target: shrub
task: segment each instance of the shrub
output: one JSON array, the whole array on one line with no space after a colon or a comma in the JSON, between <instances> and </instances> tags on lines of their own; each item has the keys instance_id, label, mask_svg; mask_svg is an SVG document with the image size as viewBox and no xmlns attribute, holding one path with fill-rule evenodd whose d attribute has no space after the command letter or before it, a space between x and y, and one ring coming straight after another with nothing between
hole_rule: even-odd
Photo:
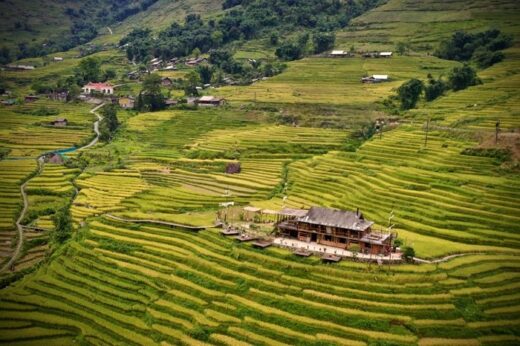
<instances>
[{"instance_id":1,"label":"shrub","mask_svg":"<svg viewBox=\"0 0 520 346\"><path fill-rule=\"evenodd\" d=\"M467 87L476 85L481 83L480 79L478 78L475 70L466 64L462 67L455 67L451 72L448 78L449 86L455 91L466 89Z\"/></svg>"},{"instance_id":2,"label":"shrub","mask_svg":"<svg viewBox=\"0 0 520 346\"><path fill-rule=\"evenodd\" d=\"M299 59L303 56L303 52L301 47L294 43L290 43L288 42L281 45L281 46L276 49L275 53L277 57L283 60L290 61Z\"/></svg>"},{"instance_id":3,"label":"shrub","mask_svg":"<svg viewBox=\"0 0 520 346\"><path fill-rule=\"evenodd\" d=\"M441 79L440 78L436 80L430 77L428 80L428 84L424 87L424 93L426 101L432 101L441 96L448 88L448 86L446 82Z\"/></svg>"},{"instance_id":4,"label":"shrub","mask_svg":"<svg viewBox=\"0 0 520 346\"><path fill-rule=\"evenodd\" d=\"M397 91L398 97L400 101L401 105L401 109L405 110L410 109L415 107L418 100L422 92L424 87L423 82L417 79L411 79L400 86Z\"/></svg>"},{"instance_id":5,"label":"shrub","mask_svg":"<svg viewBox=\"0 0 520 346\"><path fill-rule=\"evenodd\" d=\"M334 47L335 38L335 34L333 33L328 34L322 33L316 33L315 35L314 33L312 40L313 40L314 52L315 54L321 53Z\"/></svg>"},{"instance_id":6,"label":"shrub","mask_svg":"<svg viewBox=\"0 0 520 346\"><path fill-rule=\"evenodd\" d=\"M410 246L406 246L404 249L403 254L404 259L407 261L413 261L413 259L415 256L415 252L414 248Z\"/></svg>"}]
</instances>

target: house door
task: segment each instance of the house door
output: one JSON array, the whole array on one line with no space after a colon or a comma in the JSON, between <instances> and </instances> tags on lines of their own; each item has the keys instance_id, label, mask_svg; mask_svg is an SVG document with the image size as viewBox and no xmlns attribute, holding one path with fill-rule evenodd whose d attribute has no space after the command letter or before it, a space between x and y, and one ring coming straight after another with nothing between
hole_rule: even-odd
<instances>
[{"instance_id":1,"label":"house door","mask_svg":"<svg viewBox=\"0 0 520 346\"><path fill-rule=\"evenodd\" d=\"M317 233L311 233L311 242L317 242Z\"/></svg>"}]
</instances>

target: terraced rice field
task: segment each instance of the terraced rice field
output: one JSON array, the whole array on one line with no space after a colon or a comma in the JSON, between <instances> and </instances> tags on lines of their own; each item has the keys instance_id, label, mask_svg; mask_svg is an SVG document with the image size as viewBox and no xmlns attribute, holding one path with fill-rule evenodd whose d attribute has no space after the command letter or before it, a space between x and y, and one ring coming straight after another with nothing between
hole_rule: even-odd
<instances>
[{"instance_id":1,"label":"terraced rice field","mask_svg":"<svg viewBox=\"0 0 520 346\"><path fill-rule=\"evenodd\" d=\"M2 209L0 219L0 227L2 231L0 263L11 257L14 247L17 243L15 221L22 209L23 201L19 186L37 172L36 158L43 153L53 150L70 147L90 138L92 115L88 113L88 105L65 104L42 99L33 103L27 103L20 106L2 107L2 123L0 127L0 146L9 150L8 157L0 162L0 185L2 189ZM64 205L72 195L74 191L71 181L77 170L66 169L59 165L46 165L40 176L30 181L26 188L28 196L29 208L25 218L21 223L28 224L34 221L34 225L49 230L53 228L49 215L53 213L60 206ZM30 267L43 258L46 248L48 234L27 230L25 234L26 241L22 253L15 265L17 271ZM58 117L66 117L71 125L67 128L54 128L47 124ZM59 115L45 116L35 115L34 112L42 108L59 110ZM47 218L39 221L40 216Z\"/></svg>"},{"instance_id":2,"label":"terraced rice field","mask_svg":"<svg viewBox=\"0 0 520 346\"><path fill-rule=\"evenodd\" d=\"M88 105L65 104L44 99L38 101L20 106L11 106L7 107L1 106L2 118L2 122L0 125L0 146L11 149L10 157L30 157L34 158L46 152L63 148L67 148L80 143L84 140L92 136L92 123L94 120L94 116L88 113L89 107ZM57 118L66 118L69 122L69 126L61 128L50 126L49 123ZM39 116L30 113L37 111L42 108L45 108L59 111L59 115L53 115Z\"/></svg>"},{"instance_id":3,"label":"terraced rice field","mask_svg":"<svg viewBox=\"0 0 520 346\"><path fill-rule=\"evenodd\" d=\"M15 222L22 205L22 198L20 190L20 186L24 180L28 176L36 170L36 162L33 160L2 160L0 163L0 193L1 197L0 220L0 265L6 259L11 256L13 247L16 242L16 233Z\"/></svg>"},{"instance_id":4,"label":"terraced rice field","mask_svg":"<svg viewBox=\"0 0 520 346\"><path fill-rule=\"evenodd\" d=\"M449 344L454 337L464 344L490 344L519 342L514 332L518 322L518 310L513 307L518 298L519 280L511 277L520 267L520 258L513 255L475 255L462 257L440 265L373 267L347 261L337 266L322 266L316 258L296 261L287 252L272 248L263 253L246 245L239 245L220 236L215 229L198 233L144 226L131 226L101 218L90 223L88 232L83 230L83 240L71 243L64 254L54 260L44 272L3 292L0 313L1 341L10 343L43 340L50 343L77 338L89 343L150 344L154 343L235 345L248 344L317 344L364 345L378 340L403 344Z\"/></svg>"},{"instance_id":5,"label":"terraced rice field","mask_svg":"<svg viewBox=\"0 0 520 346\"><path fill-rule=\"evenodd\" d=\"M428 147L424 148L424 131L416 126L403 126L387 133L380 139L376 136L355 153L334 152L289 165L289 182L290 186L288 204L309 206L319 204L350 210L361 208L369 218L385 226L391 211L395 216L393 221L398 229L463 243L502 246L518 249L520 239L517 234L520 212L517 174L501 174L493 159L459 154L464 148L473 147L475 143L449 138L441 132L429 132ZM425 250L433 255L435 250L425 244Z\"/></svg>"},{"instance_id":6,"label":"terraced rice field","mask_svg":"<svg viewBox=\"0 0 520 346\"><path fill-rule=\"evenodd\" d=\"M380 102L406 79L445 74L458 63L439 60L421 52L459 27L477 31L499 23L508 32L516 32L516 22L506 15L515 4L512 0L436 1L392 0L354 21L356 28L338 33L337 49L394 50L396 42L407 39L416 51L410 56L395 56L390 59L339 59L309 58L290 63L285 73L249 86L225 87L211 91L229 98L231 105L221 108L140 113L118 112L123 124L113 142L88 149L81 154L89 163L84 171L46 164L40 176L28 183L29 205L28 224L48 231L25 230L27 244L16 264L17 270L29 269L46 257L39 269L0 292L0 343L12 345L128 344L243 345L520 345L520 235L520 185L517 168L503 165L494 158L462 155L462 150L479 146L479 137L488 136L499 118L504 132L518 131L518 46L505 50L507 60L479 73L484 84L442 97L405 114L382 135L370 138L355 152L347 151L351 134L361 125L384 115ZM167 221L198 226L213 224L219 203L232 201L267 208L324 206L361 211L380 228L387 227L390 214L399 236L423 258L435 258L455 253L465 255L435 264L375 265L345 260L335 265L323 265L317 257L295 258L289 251L272 247L262 251L220 236L217 228L196 232L113 220L108 214L131 219ZM14 223L21 201L19 184L36 169L35 157L43 152L80 143L92 136L91 125L94 118L87 105L59 104L44 100L21 107L1 108L0 146L12 149L7 160L0 161L0 191L3 209L0 214L0 254L7 257L12 249ZM78 189L71 208L75 229L73 237L50 257L47 242L53 229L52 212L71 200ZM30 79L70 73L79 60L70 60L23 75L12 72L3 75L28 87ZM95 54L122 73L122 54L109 51ZM390 83L364 85L358 80L366 74L390 74ZM75 125L67 129L47 128L41 124L63 116ZM142 21L156 20L155 27L167 26L167 18L152 8ZM252 41L237 51L237 58L249 57L262 42ZM58 116L36 116L28 113L42 106L60 109ZM131 26L124 22L113 37L103 36L98 42L114 41ZM239 161L242 169L239 174L224 174L227 163ZM295 126L275 124L283 116L295 116ZM425 142L424 122L431 117L427 146ZM220 4L209 1L212 9Z\"/></svg>"}]
</instances>

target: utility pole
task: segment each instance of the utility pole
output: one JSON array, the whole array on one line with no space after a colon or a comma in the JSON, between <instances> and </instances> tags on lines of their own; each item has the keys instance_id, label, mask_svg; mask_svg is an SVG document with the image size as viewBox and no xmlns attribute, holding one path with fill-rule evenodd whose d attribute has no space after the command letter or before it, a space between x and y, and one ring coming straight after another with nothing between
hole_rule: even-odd
<instances>
[{"instance_id":1,"label":"utility pole","mask_svg":"<svg viewBox=\"0 0 520 346\"><path fill-rule=\"evenodd\" d=\"M498 144L498 140L500 129L500 121L499 119L496 123L496 127L495 142L496 146Z\"/></svg>"},{"instance_id":2,"label":"utility pole","mask_svg":"<svg viewBox=\"0 0 520 346\"><path fill-rule=\"evenodd\" d=\"M427 146L428 136L429 129L429 126L430 118L427 119L426 130L425 137L425 141L424 145L426 149Z\"/></svg>"}]
</instances>

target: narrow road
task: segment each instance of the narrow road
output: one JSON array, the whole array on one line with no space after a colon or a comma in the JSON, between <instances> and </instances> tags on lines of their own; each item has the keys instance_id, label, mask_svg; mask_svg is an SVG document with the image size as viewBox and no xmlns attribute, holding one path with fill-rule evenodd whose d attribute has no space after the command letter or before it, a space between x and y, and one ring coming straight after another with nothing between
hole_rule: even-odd
<instances>
[{"instance_id":1,"label":"narrow road","mask_svg":"<svg viewBox=\"0 0 520 346\"><path fill-rule=\"evenodd\" d=\"M450 259L471 254L473 253L460 253L458 254L454 254L450 255L440 258L432 260L428 260L419 258L418 257L414 257L413 260L417 263L431 264L440 263L450 260Z\"/></svg>"},{"instance_id":2,"label":"narrow road","mask_svg":"<svg viewBox=\"0 0 520 346\"><path fill-rule=\"evenodd\" d=\"M113 32L111 28L107 26L108 32L109 30L110 35L113 35Z\"/></svg>"},{"instance_id":3,"label":"narrow road","mask_svg":"<svg viewBox=\"0 0 520 346\"><path fill-rule=\"evenodd\" d=\"M99 109L105 105L105 103L101 103L101 104L97 106L90 110L90 113L95 114L98 119L93 125L93 129L96 135L95 137L91 142L84 146L77 149L78 150L83 150L91 147L97 143L99 139L100 134L99 129L99 124L102 119L102 118L97 111Z\"/></svg>"},{"instance_id":4,"label":"narrow road","mask_svg":"<svg viewBox=\"0 0 520 346\"><path fill-rule=\"evenodd\" d=\"M16 222L17 233L18 237L18 241L15 249L9 261L3 265L0 269L0 273L4 272L13 265L16 261L18 257L23 246L24 239L24 235L23 231L24 225L20 224L24 218L26 213L29 206L28 197L25 191L25 189L30 180L40 175L43 169L44 163L44 159L43 155L38 157L37 156L38 169L35 175L30 179L29 179L21 185L20 190L23 200L23 208ZM96 135L92 141L86 145L75 150L81 150L89 148L96 144L98 142L100 133L99 130L99 124L102 118L97 112L97 110L105 105L105 103L102 103L91 110L90 112L97 116L98 120L93 124L93 129Z\"/></svg>"}]
</instances>

